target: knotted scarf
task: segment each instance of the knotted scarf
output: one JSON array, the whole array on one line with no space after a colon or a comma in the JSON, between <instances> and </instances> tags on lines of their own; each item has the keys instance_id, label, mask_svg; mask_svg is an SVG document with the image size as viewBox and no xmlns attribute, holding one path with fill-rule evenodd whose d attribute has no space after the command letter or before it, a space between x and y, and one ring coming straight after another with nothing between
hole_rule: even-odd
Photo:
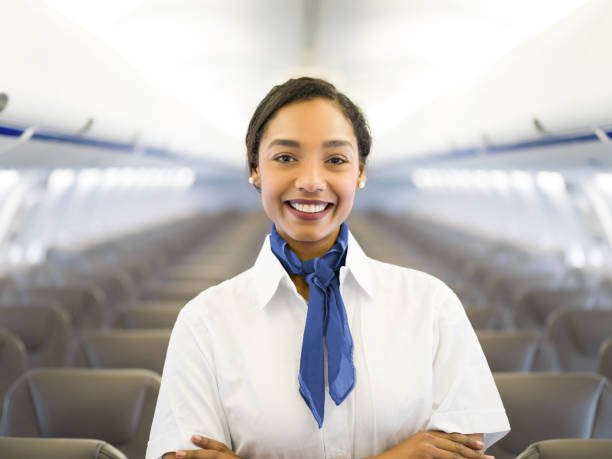
<instances>
[{"instance_id":1,"label":"knotted scarf","mask_svg":"<svg viewBox=\"0 0 612 459\"><path fill-rule=\"evenodd\" d=\"M324 366L324 337L327 350L329 393L336 405L340 405L345 399L353 388L355 383L355 368L353 364L353 342L347 319L345 308L339 289L339 269L345 262L348 243L348 226L343 222L336 243L322 257L301 261L287 243L278 233L273 224L270 237L272 251L289 274L303 276L309 287L309 300L303 339L298 380L300 392L320 427L323 423L324 417L325 385Z\"/></svg>"}]
</instances>

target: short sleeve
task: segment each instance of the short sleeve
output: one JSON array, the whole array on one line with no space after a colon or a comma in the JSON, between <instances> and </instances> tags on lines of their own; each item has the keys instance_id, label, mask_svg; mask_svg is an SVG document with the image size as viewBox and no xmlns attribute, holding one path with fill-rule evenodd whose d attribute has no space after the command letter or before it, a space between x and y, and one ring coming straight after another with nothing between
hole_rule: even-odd
<instances>
[{"instance_id":1,"label":"short sleeve","mask_svg":"<svg viewBox=\"0 0 612 459\"><path fill-rule=\"evenodd\" d=\"M231 438L218 391L212 348L209 334L197 309L201 305L192 303L183 308L177 319L171 335L164 366L160 390L155 411L145 459L156 459L168 452L172 452L182 449L198 449L190 440L192 435L197 434L220 441L231 448Z\"/></svg>"},{"instance_id":2,"label":"short sleeve","mask_svg":"<svg viewBox=\"0 0 612 459\"><path fill-rule=\"evenodd\" d=\"M435 295L437 311L434 328L433 389L433 414L426 429L468 434L475 433L483 433L485 442L487 448L508 433L510 426L494 380L475 333L458 298L450 289L440 282Z\"/></svg>"}]
</instances>

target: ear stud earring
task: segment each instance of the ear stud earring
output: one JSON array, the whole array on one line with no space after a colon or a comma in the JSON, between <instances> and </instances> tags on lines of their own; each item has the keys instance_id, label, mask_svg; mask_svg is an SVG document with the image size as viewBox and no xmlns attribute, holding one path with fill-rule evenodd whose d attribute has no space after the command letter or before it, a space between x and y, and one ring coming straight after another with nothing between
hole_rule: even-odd
<instances>
[{"instance_id":1,"label":"ear stud earring","mask_svg":"<svg viewBox=\"0 0 612 459\"><path fill-rule=\"evenodd\" d=\"M254 185L254 179L252 176L248 178L248 180L249 184Z\"/></svg>"},{"instance_id":2,"label":"ear stud earring","mask_svg":"<svg viewBox=\"0 0 612 459\"><path fill-rule=\"evenodd\" d=\"M364 182L366 181L360 181L358 184L359 189L361 189L365 188L366 183Z\"/></svg>"}]
</instances>

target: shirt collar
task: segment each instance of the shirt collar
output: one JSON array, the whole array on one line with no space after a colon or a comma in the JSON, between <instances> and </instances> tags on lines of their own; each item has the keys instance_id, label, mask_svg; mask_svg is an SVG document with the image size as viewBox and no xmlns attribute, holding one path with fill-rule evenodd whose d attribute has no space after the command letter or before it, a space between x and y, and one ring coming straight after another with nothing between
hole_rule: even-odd
<instances>
[{"instance_id":1,"label":"shirt collar","mask_svg":"<svg viewBox=\"0 0 612 459\"><path fill-rule=\"evenodd\" d=\"M272 252L268 235L265 240L253 267L253 268L258 309L262 309L269 303L279 287L282 280L288 284L292 281L280 262ZM370 263L369 259L357 242L349 230L347 259L345 266L341 269L340 278L342 282L348 274L352 275L357 283L369 297L373 297L372 278ZM343 268L346 268L346 274L342 274Z\"/></svg>"},{"instance_id":2,"label":"shirt collar","mask_svg":"<svg viewBox=\"0 0 612 459\"><path fill-rule=\"evenodd\" d=\"M257 298L257 305L259 309L263 309L270 301L276 292L282 279L290 280L289 276L280 262L273 253L271 249L270 236L267 235L253 267L256 294Z\"/></svg>"},{"instance_id":3,"label":"shirt collar","mask_svg":"<svg viewBox=\"0 0 612 459\"><path fill-rule=\"evenodd\" d=\"M371 262L369 258L364 252L350 231L349 230L348 249L345 267L346 267L348 272L352 275L359 285L370 298L373 297L373 281L371 267Z\"/></svg>"}]
</instances>

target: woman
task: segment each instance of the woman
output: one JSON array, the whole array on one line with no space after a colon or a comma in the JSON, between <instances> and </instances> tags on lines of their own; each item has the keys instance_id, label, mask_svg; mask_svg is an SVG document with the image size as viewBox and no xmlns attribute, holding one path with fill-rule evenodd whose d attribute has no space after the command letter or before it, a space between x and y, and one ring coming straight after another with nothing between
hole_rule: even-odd
<instances>
[{"instance_id":1,"label":"woman","mask_svg":"<svg viewBox=\"0 0 612 459\"><path fill-rule=\"evenodd\" d=\"M274 224L253 268L201 294L182 309L171 336L146 458L231 458L269 458L376 457L386 459L420 457L443 458L481 458L485 447L503 436L510 427L486 361L458 299L442 282L424 273L372 260L365 255L344 224L351 211L356 191L366 185L366 160L372 143L364 116L349 99L324 80L300 77L273 88L254 112L246 138L251 183L260 191L264 210Z\"/></svg>"}]
</instances>

